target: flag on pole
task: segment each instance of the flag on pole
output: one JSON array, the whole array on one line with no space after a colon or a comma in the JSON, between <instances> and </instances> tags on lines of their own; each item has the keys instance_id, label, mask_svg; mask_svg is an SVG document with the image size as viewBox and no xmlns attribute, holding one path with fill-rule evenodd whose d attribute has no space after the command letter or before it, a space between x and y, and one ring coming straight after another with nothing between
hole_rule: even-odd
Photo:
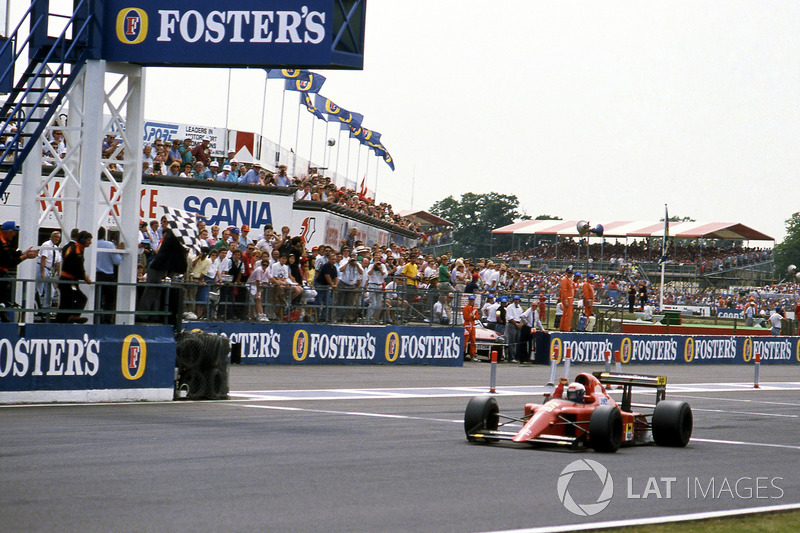
<instances>
[{"instance_id":1,"label":"flag on pole","mask_svg":"<svg viewBox=\"0 0 800 533\"><path fill-rule=\"evenodd\" d=\"M318 93L326 79L323 75L307 72L307 76L294 79L286 79L285 84L285 89L288 90L310 93Z\"/></svg>"},{"instance_id":2,"label":"flag on pole","mask_svg":"<svg viewBox=\"0 0 800 533\"><path fill-rule=\"evenodd\" d=\"M379 143L381 138L381 134L375 131L367 129L362 127L362 132L359 138L362 142L368 146L370 141L375 143Z\"/></svg>"},{"instance_id":3,"label":"flag on pole","mask_svg":"<svg viewBox=\"0 0 800 533\"><path fill-rule=\"evenodd\" d=\"M171 207L160 205L167 220L168 226L171 232L179 241L182 245L188 249L192 249L198 254L200 250L200 245L198 239L197 218L197 213L193 213Z\"/></svg>"},{"instance_id":4,"label":"flag on pole","mask_svg":"<svg viewBox=\"0 0 800 533\"><path fill-rule=\"evenodd\" d=\"M314 94L314 100L315 106L328 116L330 121L334 117L346 112L346 110L342 109L332 101L325 97L318 94Z\"/></svg>"},{"instance_id":5,"label":"flag on pole","mask_svg":"<svg viewBox=\"0 0 800 533\"><path fill-rule=\"evenodd\" d=\"M342 130L350 130L353 128L359 128L364 118L362 114L357 113L348 111L342 109L343 112L335 116L340 122L340 126Z\"/></svg>"},{"instance_id":6,"label":"flag on pole","mask_svg":"<svg viewBox=\"0 0 800 533\"><path fill-rule=\"evenodd\" d=\"M393 159L389 153L384 148L384 152L382 156L384 160L393 172L395 170L395 166L393 160Z\"/></svg>"},{"instance_id":7,"label":"flag on pole","mask_svg":"<svg viewBox=\"0 0 800 533\"><path fill-rule=\"evenodd\" d=\"M670 243L669 238L669 218L667 205L665 203L665 214L664 221L665 219L664 233L662 243L661 257L658 263L660 265L664 264L667 261Z\"/></svg>"},{"instance_id":8,"label":"flag on pole","mask_svg":"<svg viewBox=\"0 0 800 533\"><path fill-rule=\"evenodd\" d=\"M297 79L303 79L308 77L308 71L300 69L265 69L267 73L267 78L296 80Z\"/></svg>"},{"instance_id":9,"label":"flag on pole","mask_svg":"<svg viewBox=\"0 0 800 533\"><path fill-rule=\"evenodd\" d=\"M308 112L312 114L319 119L328 121L327 120L324 114L315 106L314 101L309 93L306 93L302 95L301 101L305 106Z\"/></svg>"},{"instance_id":10,"label":"flag on pole","mask_svg":"<svg viewBox=\"0 0 800 533\"><path fill-rule=\"evenodd\" d=\"M330 121L339 122L342 130L348 130L351 126L360 126L365 116L358 113L351 112L339 106L329 99L316 93L314 96L314 106L328 117L327 120Z\"/></svg>"},{"instance_id":11,"label":"flag on pole","mask_svg":"<svg viewBox=\"0 0 800 533\"><path fill-rule=\"evenodd\" d=\"M366 175L364 175L364 176L361 183L359 193L358 195L361 200L363 200L367 197L368 191L366 185Z\"/></svg>"}]
</instances>

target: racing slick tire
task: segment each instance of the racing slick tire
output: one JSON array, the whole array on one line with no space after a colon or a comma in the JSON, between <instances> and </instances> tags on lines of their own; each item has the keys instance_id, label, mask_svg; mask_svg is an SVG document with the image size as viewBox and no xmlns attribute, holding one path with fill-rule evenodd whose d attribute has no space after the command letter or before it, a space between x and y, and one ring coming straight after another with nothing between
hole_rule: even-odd
<instances>
[{"instance_id":1,"label":"racing slick tire","mask_svg":"<svg viewBox=\"0 0 800 533\"><path fill-rule=\"evenodd\" d=\"M617 451L622 443L622 417L618 407L607 405L599 405L592 413L589 423L589 444L595 451L600 452L613 453Z\"/></svg>"},{"instance_id":2,"label":"racing slick tire","mask_svg":"<svg viewBox=\"0 0 800 533\"><path fill-rule=\"evenodd\" d=\"M655 444L660 446L685 447L688 443L691 437L693 426L693 417L691 409L688 403L676 400L662 400L656 406L652 418L652 433Z\"/></svg>"},{"instance_id":3,"label":"racing slick tire","mask_svg":"<svg viewBox=\"0 0 800 533\"><path fill-rule=\"evenodd\" d=\"M467 440L471 442L481 440L477 437L472 436L473 433L485 430L497 430L499 423L499 407L495 398L488 396L477 396L470 400L465 411L464 426ZM481 439L485 442L494 442L496 439L485 438Z\"/></svg>"}]
</instances>

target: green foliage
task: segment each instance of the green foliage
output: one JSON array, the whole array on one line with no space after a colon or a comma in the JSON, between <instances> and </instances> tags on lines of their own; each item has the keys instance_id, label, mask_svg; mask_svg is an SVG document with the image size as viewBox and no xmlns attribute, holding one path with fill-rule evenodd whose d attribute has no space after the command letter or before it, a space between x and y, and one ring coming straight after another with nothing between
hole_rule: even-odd
<instances>
[{"instance_id":1,"label":"green foliage","mask_svg":"<svg viewBox=\"0 0 800 533\"><path fill-rule=\"evenodd\" d=\"M511 235L492 235L491 230L522 220L529 220L530 217L519 212L519 201L516 195L506 195L493 192L486 194L463 193L459 201L450 196L437 202L428 210L433 214L454 223L454 239L453 254L472 257L483 257L499 251L509 249L511 245Z\"/></svg>"},{"instance_id":2,"label":"green foliage","mask_svg":"<svg viewBox=\"0 0 800 533\"><path fill-rule=\"evenodd\" d=\"M561 217L548 215L547 214L543 214L536 217L535 220L563 220Z\"/></svg>"},{"instance_id":3,"label":"green foliage","mask_svg":"<svg viewBox=\"0 0 800 533\"><path fill-rule=\"evenodd\" d=\"M787 234L785 240L775 246L774 257L776 272L780 280L787 275L787 268L791 263L800 267L800 212L793 214L791 218L786 221Z\"/></svg>"}]
</instances>

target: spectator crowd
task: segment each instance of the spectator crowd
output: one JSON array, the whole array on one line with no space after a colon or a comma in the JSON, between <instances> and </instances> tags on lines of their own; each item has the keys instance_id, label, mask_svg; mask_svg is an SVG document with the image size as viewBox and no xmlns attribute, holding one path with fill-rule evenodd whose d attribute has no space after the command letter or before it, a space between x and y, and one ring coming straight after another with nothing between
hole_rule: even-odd
<instances>
[{"instance_id":1,"label":"spectator crowd","mask_svg":"<svg viewBox=\"0 0 800 533\"><path fill-rule=\"evenodd\" d=\"M772 260L772 249L743 247L738 245L730 247L721 247L713 243L688 242L681 240L674 240L670 247L668 263L687 265L698 265L702 272L718 271ZM589 256L596 260L602 258L612 263L627 262L643 262L658 261L661 253L661 239L656 239L649 243L645 238L627 244L618 242L592 243L589 247ZM577 239L563 238L557 243L543 243L533 248L506 252L498 255L499 260L510 262L522 260L543 261L571 261L586 260L586 244Z\"/></svg>"}]
</instances>

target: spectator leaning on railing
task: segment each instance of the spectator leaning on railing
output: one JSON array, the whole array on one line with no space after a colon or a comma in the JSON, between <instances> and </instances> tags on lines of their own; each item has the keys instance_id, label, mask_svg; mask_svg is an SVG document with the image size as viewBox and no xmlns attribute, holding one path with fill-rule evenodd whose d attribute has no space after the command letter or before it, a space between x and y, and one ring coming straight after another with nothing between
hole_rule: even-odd
<instances>
[{"instance_id":1,"label":"spectator leaning on railing","mask_svg":"<svg viewBox=\"0 0 800 533\"><path fill-rule=\"evenodd\" d=\"M16 268L18 264L27 259L31 259L37 257L37 251L32 247L24 252L18 249L12 247L12 242L17 235L19 228L14 221L5 221L0 228L0 305L7 307L15 304L12 301L12 282L4 279L8 277L9 271ZM9 317L4 312L0 314L0 321L4 322L9 321Z\"/></svg>"}]
</instances>

